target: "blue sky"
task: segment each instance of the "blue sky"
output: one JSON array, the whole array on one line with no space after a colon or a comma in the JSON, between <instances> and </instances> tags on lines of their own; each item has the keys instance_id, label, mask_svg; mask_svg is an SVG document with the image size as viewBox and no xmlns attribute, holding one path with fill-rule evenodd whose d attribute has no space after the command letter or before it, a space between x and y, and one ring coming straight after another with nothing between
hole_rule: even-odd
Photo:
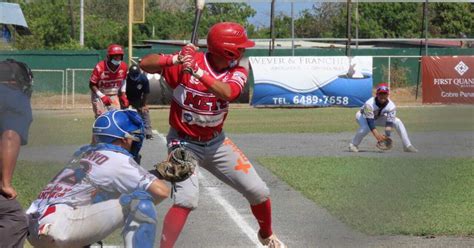
<instances>
[{"instance_id":1,"label":"blue sky","mask_svg":"<svg viewBox=\"0 0 474 248\"><path fill-rule=\"evenodd\" d=\"M251 23L257 26L269 26L270 20L270 13L271 3L264 3L258 2L260 3L250 3L249 5L257 11L256 16L250 19L250 23ZM290 16L291 14L291 3L282 3L277 1L275 5L275 14L278 14L279 12L283 12ZM303 3L294 3L294 14L296 18L299 12L304 9L310 9L314 3Z\"/></svg>"}]
</instances>

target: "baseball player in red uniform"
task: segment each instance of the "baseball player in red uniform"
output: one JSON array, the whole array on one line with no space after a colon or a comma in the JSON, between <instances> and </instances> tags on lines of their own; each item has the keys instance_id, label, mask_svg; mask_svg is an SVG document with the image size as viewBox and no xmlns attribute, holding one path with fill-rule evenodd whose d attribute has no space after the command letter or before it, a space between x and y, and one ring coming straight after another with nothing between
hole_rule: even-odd
<instances>
[{"instance_id":1,"label":"baseball player in red uniform","mask_svg":"<svg viewBox=\"0 0 474 248\"><path fill-rule=\"evenodd\" d=\"M105 60L99 62L95 67L90 78L89 86L91 90L91 100L95 117L96 118L111 108L118 109L128 107L129 103L124 90L126 90L124 81L126 78L128 65L123 61L124 51L120 45L112 44L107 47L107 56Z\"/></svg>"},{"instance_id":2,"label":"baseball player in red uniform","mask_svg":"<svg viewBox=\"0 0 474 248\"><path fill-rule=\"evenodd\" d=\"M240 24L229 22L224 22L213 25L210 29L207 38L208 49L206 53L198 52L193 45L187 45L178 53L169 55L161 54L151 54L144 57L139 65L143 70L150 73L160 73L173 90L173 94L169 119L170 129L167 137L168 145L170 149L175 145L181 145L195 153L198 158L199 165L242 194L250 204L252 212L257 220L260 227L258 234L259 239L263 245L270 247L287 247L276 236L272 230L271 205L268 187L259 176L250 162L242 152L223 132L222 128L228 112L229 104L239 97L247 81L248 70L237 64L244 54L246 48L252 47L256 44L248 38L245 30ZM167 213L164 221L160 247L164 248L173 247L185 223L189 213L197 207L199 194L198 169L196 173L188 179L175 185L174 204Z\"/></svg>"}]
</instances>

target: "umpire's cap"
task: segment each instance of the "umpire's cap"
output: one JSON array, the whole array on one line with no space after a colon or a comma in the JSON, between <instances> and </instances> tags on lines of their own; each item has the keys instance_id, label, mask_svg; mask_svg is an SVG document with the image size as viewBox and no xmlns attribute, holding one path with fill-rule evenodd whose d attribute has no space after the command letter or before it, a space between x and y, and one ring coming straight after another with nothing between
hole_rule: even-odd
<instances>
[{"instance_id":1,"label":"umpire's cap","mask_svg":"<svg viewBox=\"0 0 474 248\"><path fill-rule=\"evenodd\" d=\"M138 78L141 72L139 67L137 65L133 65L129 68L128 72L128 76L129 74L130 79L135 80Z\"/></svg>"}]
</instances>

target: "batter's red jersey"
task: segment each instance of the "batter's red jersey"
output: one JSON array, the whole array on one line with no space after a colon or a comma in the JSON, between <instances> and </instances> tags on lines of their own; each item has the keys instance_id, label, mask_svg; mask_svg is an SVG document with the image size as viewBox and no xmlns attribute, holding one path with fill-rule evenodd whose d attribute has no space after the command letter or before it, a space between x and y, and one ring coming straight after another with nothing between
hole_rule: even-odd
<instances>
[{"instance_id":1,"label":"batter's red jersey","mask_svg":"<svg viewBox=\"0 0 474 248\"><path fill-rule=\"evenodd\" d=\"M178 131L199 140L209 140L221 131L228 112L229 101L224 100L219 98L209 91L200 81L189 74L181 72L183 68L182 64L163 68L162 75L173 90L170 114L169 119L169 124ZM212 77L225 83L232 84L231 87L239 90L239 96L246 84L248 72L244 67L237 66L226 71L218 73L211 68L204 53L199 52L195 54L195 59L199 67L203 70L208 72Z\"/></svg>"},{"instance_id":2,"label":"batter's red jersey","mask_svg":"<svg viewBox=\"0 0 474 248\"><path fill-rule=\"evenodd\" d=\"M126 63L122 61L115 71L112 71L105 60L98 63L95 67L90 78L90 82L97 86L100 91L106 95L117 95L122 85L123 80L125 80L127 73L127 68L128 68Z\"/></svg>"}]
</instances>

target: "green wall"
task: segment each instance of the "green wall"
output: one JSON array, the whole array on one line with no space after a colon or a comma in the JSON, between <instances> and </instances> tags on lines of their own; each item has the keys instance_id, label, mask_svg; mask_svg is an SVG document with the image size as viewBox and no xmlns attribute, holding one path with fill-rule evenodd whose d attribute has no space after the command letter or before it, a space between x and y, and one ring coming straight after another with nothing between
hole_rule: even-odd
<instances>
[{"instance_id":1,"label":"green wall","mask_svg":"<svg viewBox=\"0 0 474 248\"><path fill-rule=\"evenodd\" d=\"M43 70L65 70L68 68L77 68L90 69L86 71L77 71L75 79L76 88L76 93L88 93L88 80L90 76L90 72L98 61L102 60L105 56L106 52L104 49L99 51L2 51L0 54L0 60L11 58L27 63L32 69ZM391 58L392 78L392 83L396 73L404 73L408 85L416 85L420 71L419 62L419 58ZM35 72L35 92L47 92L60 93L62 89L62 77L60 73L56 72ZM418 48L399 48L395 49L377 48L372 49L352 49L352 56L417 56L425 54L425 50ZM295 56L345 56L345 49L337 48L321 48L301 49L295 49ZM373 72L374 84L382 81L387 81L387 71L382 68L388 68L388 58L374 58L374 70ZM474 49L466 48L429 48L429 56L444 55L474 55ZM150 49L134 49L134 56L141 57L150 53L171 53L180 49L180 46L162 45L155 45ZM268 49L249 49L246 54L248 56L268 56ZM292 52L290 49L281 49L277 48L274 53L274 56L291 56ZM68 72L67 87L68 92L72 92L72 74ZM253 78L250 76L250 86L253 85ZM128 60L127 55L124 60Z\"/></svg>"}]
</instances>

